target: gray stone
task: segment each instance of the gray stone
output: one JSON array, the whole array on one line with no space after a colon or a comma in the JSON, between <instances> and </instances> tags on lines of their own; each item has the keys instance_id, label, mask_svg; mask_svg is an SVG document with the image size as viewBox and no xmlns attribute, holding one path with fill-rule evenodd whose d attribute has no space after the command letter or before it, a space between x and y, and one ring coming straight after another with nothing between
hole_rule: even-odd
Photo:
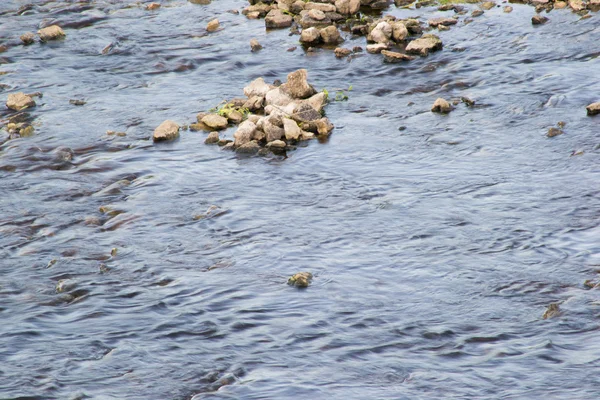
<instances>
[{"instance_id":1,"label":"gray stone","mask_svg":"<svg viewBox=\"0 0 600 400\"><path fill-rule=\"evenodd\" d=\"M240 125L234 134L234 142L236 146L240 146L251 141L253 137L256 130L256 126L252 121L246 120Z\"/></svg>"},{"instance_id":2,"label":"gray stone","mask_svg":"<svg viewBox=\"0 0 600 400\"><path fill-rule=\"evenodd\" d=\"M377 24L375 28L371 31L368 37L368 40L378 43L388 43L392 35L393 29L391 25L386 21L382 21Z\"/></svg>"}]
</instances>

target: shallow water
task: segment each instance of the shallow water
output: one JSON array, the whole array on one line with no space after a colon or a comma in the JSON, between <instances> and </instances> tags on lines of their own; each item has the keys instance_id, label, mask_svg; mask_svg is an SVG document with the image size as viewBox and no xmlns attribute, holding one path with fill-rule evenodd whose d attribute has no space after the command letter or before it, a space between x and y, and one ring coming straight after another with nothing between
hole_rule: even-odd
<instances>
[{"instance_id":1,"label":"shallow water","mask_svg":"<svg viewBox=\"0 0 600 400\"><path fill-rule=\"evenodd\" d=\"M31 113L36 135L8 141L0 147L0 398L320 399L545 398L591 399L598 396L600 291L584 289L583 281L596 278L600 262L599 119L585 116L585 105L600 100L599 15L585 20L567 10L552 11L548 25L531 26L532 7L515 4L511 15L498 8L440 34L445 50L403 65L384 64L380 56L367 54L339 61L329 49L306 54L287 30L265 32L264 22L225 12L247 6L246 0L222 0L205 6L169 0L155 13L119 1L73 2L30 1L35 7L18 15L14 12L26 2L10 0L0 3L0 38L9 49L0 55L3 102L9 92L44 93ZM309 81L320 89L353 88L346 102L331 102L326 113L337 128L326 143L313 141L282 157L243 157L203 144L205 133L184 131L178 141L154 146L149 139L154 128L166 118L187 124L223 99L242 96L242 87L258 76L273 81L302 66L309 70ZM46 45L12 46L21 34L53 23L66 27L67 39ZM436 97L475 99L476 108L461 105L447 116L428 112ZM307 291L286 286L287 276L306 269L316 276ZM453 15L430 8L410 10L391 7L384 12L399 16ZM545 306L561 301L562 316L543 321ZM565 135L547 139L546 131L560 121L566 122ZM224 29L206 36L204 26L217 15ZM255 36L265 49L251 54L248 41ZM347 39L344 47L365 46L364 38ZM57 149L64 145L74 150L70 161ZM106 136L106 130L127 132L125 137ZM69 99L86 99L83 107L69 105Z\"/></svg>"}]
</instances>

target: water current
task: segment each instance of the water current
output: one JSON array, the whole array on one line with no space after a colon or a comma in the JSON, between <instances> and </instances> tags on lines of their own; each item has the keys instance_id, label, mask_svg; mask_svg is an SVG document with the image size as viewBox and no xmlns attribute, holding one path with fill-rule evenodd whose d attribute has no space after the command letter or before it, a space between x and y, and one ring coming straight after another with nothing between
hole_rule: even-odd
<instances>
[{"instance_id":1,"label":"water current","mask_svg":"<svg viewBox=\"0 0 600 400\"><path fill-rule=\"evenodd\" d=\"M532 26L533 6L514 4L510 15L498 7L439 34L445 49L404 64L384 64L380 55L364 54L337 60L329 48L307 53L288 30L265 31L264 21L226 12L248 6L247 0L223 0L200 6L183 0L163 1L160 10L146 11L142 5L115 1L0 1L0 40L7 48L0 56L1 102L12 92L43 93L29 113L36 131L32 136L7 140L0 148L0 399L594 399L600 394L600 290L587 290L582 282L597 279L600 266L600 118L586 116L585 106L600 99L600 16L584 19L567 9L551 11L547 25ZM353 85L347 101L331 101L326 114L336 127L328 141L310 141L284 156L245 157L204 144L206 133L184 131L176 142L152 144L152 130L167 118L186 124L224 99L242 96L242 88L259 76L269 82L306 67L311 84L330 92ZM20 46L19 35L57 22L68 35L62 41ZM436 97L459 98L463 95L477 101L474 108L460 104L448 116L429 112ZM398 8L393 5L384 12L403 18L452 15L434 8ZM314 273L313 285L303 291L286 285L287 277L301 270ZM542 315L549 303L560 303L561 316L544 320ZM546 138L547 129L565 121L564 135ZM345 47L365 46L365 39L345 34ZM222 29L207 35L205 23L218 16ZM250 53L249 39L257 38L265 48ZM69 99L85 99L85 106L70 105ZM107 130L126 132L126 136L107 136ZM2 110L0 120L15 113Z\"/></svg>"}]
</instances>

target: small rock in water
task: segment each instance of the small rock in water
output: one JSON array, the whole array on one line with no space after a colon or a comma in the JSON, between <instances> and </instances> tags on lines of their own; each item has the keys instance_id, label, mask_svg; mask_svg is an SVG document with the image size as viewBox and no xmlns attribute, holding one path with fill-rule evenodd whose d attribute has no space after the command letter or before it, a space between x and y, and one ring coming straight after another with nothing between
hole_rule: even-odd
<instances>
[{"instance_id":1,"label":"small rock in water","mask_svg":"<svg viewBox=\"0 0 600 400\"><path fill-rule=\"evenodd\" d=\"M431 109L432 112L443 113L448 113L452 110L452 106L446 100L442 98L438 98L434 103Z\"/></svg>"},{"instance_id":2,"label":"small rock in water","mask_svg":"<svg viewBox=\"0 0 600 400\"><path fill-rule=\"evenodd\" d=\"M9 94L7 99L6 106L10 109L17 111L19 111L27 108L34 107L36 104L30 95L27 95L22 92L16 92L18 93Z\"/></svg>"},{"instance_id":3,"label":"small rock in water","mask_svg":"<svg viewBox=\"0 0 600 400\"><path fill-rule=\"evenodd\" d=\"M280 9L273 9L266 15L265 20L265 27L273 29L279 29L289 27L292 25L293 20L291 16L283 13Z\"/></svg>"},{"instance_id":4,"label":"small rock in water","mask_svg":"<svg viewBox=\"0 0 600 400\"><path fill-rule=\"evenodd\" d=\"M552 303L547 306L547 308L542 317L544 319L548 319L560 316L561 312L558 303Z\"/></svg>"},{"instance_id":5,"label":"small rock in water","mask_svg":"<svg viewBox=\"0 0 600 400\"><path fill-rule=\"evenodd\" d=\"M225 118L219 115L215 114L209 114L204 116L201 120L202 124L203 123L211 129L220 130L227 128L228 124L228 120Z\"/></svg>"},{"instance_id":6,"label":"small rock in water","mask_svg":"<svg viewBox=\"0 0 600 400\"><path fill-rule=\"evenodd\" d=\"M600 114L600 102L596 102L591 104L586 107L587 113L588 116L592 116L595 115Z\"/></svg>"},{"instance_id":7,"label":"small rock in water","mask_svg":"<svg viewBox=\"0 0 600 400\"><path fill-rule=\"evenodd\" d=\"M507 13L511 13L513 11L513 7L509 6L505 6L503 9L504 12Z\"/></svg>"},{"instance_id":8,"label":"small rock in water","mask_svg":"<svg viewBox=\"0 0 600 400\"><path fill-rule=\"evenodd\" d=\"M402 53L385 50L382 50L381 53L384 57L384 61L390 63L394 63L413 60L415 58L413 57Z\"/></svg>"},{"instance_id":9,"label":"small rock in water","mask_svg":"<svg viewBox=\"0 0 600 400\"><path fill-rule=\"evenodd\" d=\"M484 11L480 10L474 10L471 15L473 17L478 17L484 14Z\"/></svg>"},{"instance_id":10,"label":"small rock in water","mask_svg":"<svg viewBox=\"0 0 600 400\"><path fill-rule=\"evenodd\" d=\"M261 44L259 43L257 39L251 39L250 42L251 50L252 52L256 52L263 48Z\"/></svg>"},{"instance_id":11,"label":"small rock in water","mask_svg":"<svg viewBox=\"0 0 600 400\"><path fill-rule=\"evenodd\" d=\"M218 19L214 19L214 20L209 21L206 27L206 30L209 32L213 32L220 28L220 24Z\"/></svg>"},{"instance_id":12,"label":"small rock in water","mask_svg":"<svg viewBox=\"0 0 600 400\"><path fill-rule=\"evenodd\" d=\"M69 103L76 106L82 106L86 104L86 101L78 99L73 99L69 100Z\"/></svg>"},{"instance_id":13,"label":"small rock in water","mask_svg":"<svg viewBox=\"0 0 600 400\"><path fill-rule=\"evenodd\" d=\"M488 1L483 3L479 6L484 10L489 10L497 5L496 4L496 3L492 1Z\"/></svg>"},{"instance_id":14,"label":"small rock in water","mask_svg":"<svg viewBox=\"0 0 600 400\"><path fill-rule=\"evenodd\" d=\"M273 148L282 149L286 147L286 142L285 142L282 140L275 140L268 143L267 143L266 147L271 148Z\"/></svg>"},{"instance_id":15,"label":"small rock in water","mask_svg":"<svg viewBox=\"0 0 600 400\"><path fill-rule=\"evenodd\" d=\"M352 54L352 50L345 48L344 48L339 47L334 50L335 57L342 58Z\"/></svg>"},{"instance_id":16,"label":"small rock in water","mask_svg":"<svg viewBox=\"0 0 600 400\"><path fill-rule=\"evenodd\" d=\"M20 36L20 40L22 41L24 45L28 45L34 43L35 39L35 35L31 32L26 32L26 33Z\"/></svg>"},{"instance_id":17,"label":"small rock in water","mask_svg":"<svg viewBox=\"0 0 600 400\"><path fill-rule=\"evenodd\" d=\"M111 251L111 257L115 257L117 255L118 251L118 249L116 248L112 248Z\"/></svg>"},{"instance_id":18,"label":"small rock in water","mask_svg":"<svg viewBox=\"0 0 600 400\"><path fill-rule=\"evenodd\" d=\"M153 139L155 142L162 141L172 140L178 137L180 128L178 124L170 120L166 120L157 127L154 131L153 135Z\"/></svg>"},{"instance_id":19,"label":"small rock in water","mask_svg":"<svg viewBox=\"0 0 600 400\"><path fill-rule=\"evenodd\" d=\"M207 144L217 144L219 141L220 140L219 135L217 131L212 131L214 132L210 132L204 143Z\"/></svg>"},{"instance_id":20,"label":"small rock in water","mask_svg":"<svg viewBox=\"0 0 600 400\"><path fill-rule=\"evenodd\" d=\"M471 107L475 105L475 101L467 97L461 97L460 99L463 103L469 107Z\"/></svg>"},{"instance_id":21,"label":"small rock in water","mask_svg":"<svg viewBox=\"0 0 600 400\"><path fill-rule=\"evenodd\" d=\"M159 3L153 2L147 5L146 6L146 10L153 11L151 10L155 10L161 7L161 5Z\"/></svg>"},{"instance_id":22,"label":"small rock in water","mask_svg":"<svg viewBox=\"0 0 600 400\"><path fill-rule=\"evenodd\" d=\"M561 129L552 127L552 128L549 129L547 133L547 137L554 137L560 135L564 133Z\"/></svg>"},{"instance_id":23,"label":"small rock in water","mask_svg":"<svg viewBox=\"0 0 600 400\"><path fill-rule=\"evenodd\" d=\"M316 93L314 87L307 82L307 73L306 69L300 69L295 71L288 74L286 83L280 86L281 90L292 97L298 99L305 99L312 96Z\"/></svg>"},{"instance_id":24,"label":"small rock in water","mask_svg":"<svg viewBox=\"0 0 600 400\"><path fill-rule=\"evenodd\" d=\"M457 24L458 20L454 18L451 18L442 17L438 18L434 18L429 20L428 23L431 27L448 26Z\"/></svg>"},{"instance_id":25,"label":"small rock in water","mask_svg":"<svg viewBox=\"0 0 600 400\"><path fill-rule=\"evenodd\" d=\"M411 41L406 47L405 51L409 54L418 54L422 56L427 56L431 52L441 50L443 46L442 42L438 36L431 34L424 34L421 38Z\"/></svg>"},{"instance_id":26,"label":"small rock in water","mask_svg":"<svg viewBox=\"0 0 600 400\"><path fill-rule=\"evenodd\" d=\"M387 50L389 47L387 44L383 43L379 43L375 44L370 44L366 46L367 52L371 54L378 54L382 52L383 50Z\"/></svg>"},{"instance_id":27,"label":"small rock in water","mask_svg":"<svg viewBox=\"0 0 600 400\"><path fill-rule=\"evenodd\" d=\"M320 33L318 29L314 27L309 27L311 28L303 29L301 33L300 42L306 44L314 44L318 43L321 39L321 37Z\"/></svg>"},{"instance_id":28,"label":"small rock in water","mask_svg":"<svg viewBox=\"0 0 600 400\"><path fill-rule=\"evenodd\" d=\"M550 20L547 17L539 15L536 15L532 17L532 24L535 25L539 25L544 24Z\"/></svg>"},{"instance_id":29,"label":"small rock in water","mask_svg":"<svg viewBox=\"0 0 600 400\"><path fill-rule=\"evenodd\" d=\"M288 285L290 285L301 288L305 288L309 286L312 280L313 276L310 272L301 272L293 275L287 280Z\"/></svg>"},{"instance_id":30,"label":"small rock in water","mask_svg":"<svg viewBox=\"0 0 600 400\"><path fill-rule=\"evenodd\" d=\"M251 141L237 148L236 151L237 153L248 154L255 154L259 151L260 147L258 143L255 141Z\"/></svg>"},{"instance_id":31,"label":"small rock in water","mask_svg":"<svg viewBox=\"0 0 600 400\"><path fill-rule=\"evenodd\" d=\"M324 28L319 31L323 43L328 44L336 44L342 41L343 41L339 32L336 26L331 25L325 28Z\"/></svg>"},{"instance_id":32,"label":"small rock in water","mask_svg":"<svg viewBox=\"0 0 600 400\"><path fill-rule=\"evenodd\" d=\"M59 293L63 293L71 290L75 288L77 284L75 280L71 279L64 279L58 281L56 287L56 292Z\"/></svg>"},{"instance_id":33,"label":"small rock in water","mask_svg":"<svg viewBox=\"0 0 600 400\"><path fill-rule=\"evenodd\" d=\"M42 29L37 32L42 42L43 41L44 42L52 40L56 40L62 38L67 35L65 35L65 33L60 26L56 25L53 25Z\"/></svg>"}]
</instances>

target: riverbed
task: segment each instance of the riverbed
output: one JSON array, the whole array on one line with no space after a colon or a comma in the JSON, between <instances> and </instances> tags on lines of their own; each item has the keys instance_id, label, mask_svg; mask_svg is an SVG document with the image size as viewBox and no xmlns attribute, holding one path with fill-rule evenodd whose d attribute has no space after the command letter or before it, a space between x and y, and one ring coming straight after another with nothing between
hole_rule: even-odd
<instances>
[{"instance_id":1,"label":"riverbed","mask_svg":"<svg viewBox=\"0 0 600 400\"><path fill-rule=\"evenodd\" d=\"M36 133L0 145L0 397L8 399L454 399L597 398L599 385L600 291L583 285L600 277L599 117L587 117L585 106L600 100L600 26L596 12L587 20L567 9L550 11L548 24L532 26L533 7L514 3L512 14L498 7L440 33L444 50L401 64L384 63L381 56L364 52L338 60L328 48L307 52L287 29L266 31L264 22L227 11L247 7L247 0L221 0L203 6L182 0L164 1L157 11L115 0L86 2L30 1L32 9L16 12L27 2L11 0L0 3L0 40L8 46L0 56L1 101L14 92L43 93L29 113ZM193 124L197 114L243 93L243 87L260 76L270 83L301 67L307 69L310 83L331 93L351 87L346 101L331 101L325 112L336 128L328 139L307 141L285 155L244 156L204 144L205 132L182 131L179 140L153 144L152 132L164 119ZM56 22L67 35L60 41L21 46L19 35ZM383 12L402 18L452 15L432 7L392 7ZM473 108L460 103L447 116L429 112L437 97L473 99ZM315 275L306 290L287 286L287 277L302 270ZM365 38L345 35L344 47L366 46ZM550 303L560 303L560 316L541 318ZM565 134L549 138L546 131L563 121ZM222 29L207 34L206 23L218 17ZM264 49L251 53L249 39L257 38ZM82 107L69 103L72 98L86 101ZM73 158L63 158L65 146L72 150ZM3 109L0 120L13 114Z\"/></svg>"}]
</instances>

